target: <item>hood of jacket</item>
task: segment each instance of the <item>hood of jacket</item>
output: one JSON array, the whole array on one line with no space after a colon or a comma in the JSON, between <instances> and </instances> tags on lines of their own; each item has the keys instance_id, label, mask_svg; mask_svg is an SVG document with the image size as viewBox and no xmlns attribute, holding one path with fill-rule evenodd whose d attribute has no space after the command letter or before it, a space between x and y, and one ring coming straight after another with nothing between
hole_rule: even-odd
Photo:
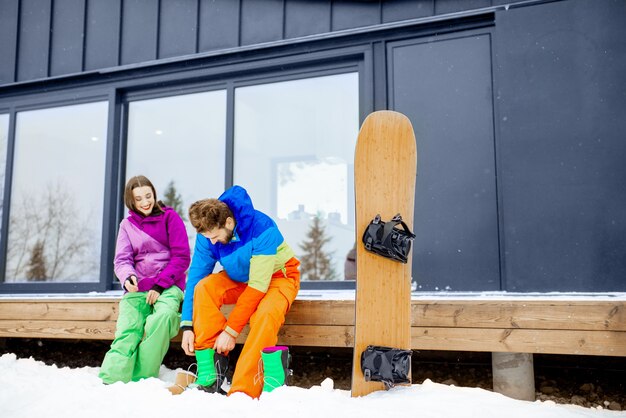
<instances>
[{"instance_id":1,"label":"hood of jacket","mask_svg":"<svg viewBox=\"0 0 626 418\"><path fill-rule=\"evenodd\" d=\"M235 185L224 192L218 199L226 204L233 214L236 224L235 230L240 235L246 236L252 225L255 213L255 211L250 197L245 189L241 186Z\"/></svg>"}]
</instances>

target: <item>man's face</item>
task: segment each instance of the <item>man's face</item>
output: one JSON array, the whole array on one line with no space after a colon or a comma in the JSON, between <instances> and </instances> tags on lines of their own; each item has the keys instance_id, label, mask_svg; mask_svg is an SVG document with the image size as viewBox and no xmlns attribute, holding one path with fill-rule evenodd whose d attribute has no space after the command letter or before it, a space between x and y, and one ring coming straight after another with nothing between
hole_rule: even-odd
<instances>
[{"instance_id":1,"label":"man's face","mask_svg":"<svg viewBox=\"0 0 626 418\"><path fill-rule=\"evenodd\" d=\"M227 244L232 240L233 236L234 227L235 225L233 219L229 217L226 221L225 226L221 228L215 228L209 231L203 232L202 231L201 235L210 240L212 244L218 243Z\"/></svg>"}]
</instances>

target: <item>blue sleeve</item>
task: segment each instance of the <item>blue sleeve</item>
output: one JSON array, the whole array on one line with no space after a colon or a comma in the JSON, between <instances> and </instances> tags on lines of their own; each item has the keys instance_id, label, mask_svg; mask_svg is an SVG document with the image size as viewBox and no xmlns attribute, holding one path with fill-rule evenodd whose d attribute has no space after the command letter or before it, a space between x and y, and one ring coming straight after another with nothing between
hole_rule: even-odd
<instances>
[{"instance_id":1,"label":"blue sleeve","mask_svg":"<svg viewBox=\"0 0 626 418\"><path fill-rule=\"evenodd\" d=\"M189 270L182 310L181 322L181 326L192 326L194 292L196 284L208 275L212 273L217 260L215 259L209 246L209 241L201 235L197 234L194 248L194 252Z\"/></svg>"}]
</instances>

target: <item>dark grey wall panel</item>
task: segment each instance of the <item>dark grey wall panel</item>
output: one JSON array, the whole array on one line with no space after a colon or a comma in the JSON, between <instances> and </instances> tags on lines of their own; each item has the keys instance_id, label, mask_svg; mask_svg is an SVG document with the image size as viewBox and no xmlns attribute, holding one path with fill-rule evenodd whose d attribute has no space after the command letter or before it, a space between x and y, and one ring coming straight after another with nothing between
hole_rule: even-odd
<instances>
[{"instance_id":1,"label":"dark grey wall panel","mask_svg":"<svg viewBox=\"0 0 626 418\"><path fill-rule=\"evenodd\" d=\"M254 0L241 0L241 45L248 45L279 40L283 38L283 19L284 15L283 4L283 0L266 0L262 1Z\"/></svg>"},{"instance_id":2,"label":"dark grey wall panel","mask_svg":"<svg viewBox=\"0 0 626 418\"><path fill-rule=\"evenodd\" d=\"M285 7L285 38L294 38L308 35L326 33L330 31L331 15L331 9L330 0L323 0L312 2L309 0L287 0Z\"/></svg>"},{"instance_id":3,"label":"dark grey wall panel","mask_svg":"<svg viewBox=\"0 0 626 418\"><path fill-rule=\"evenodd\" d=\"M508 290L626 291L626 204L626 71L626 1L597 1L573 0L499 12L496 16L499 99L499 147L503 208L506 282Z\"/></svg>"},{"instance_id":4,"label":"dark grey wall panel","mask_svg":"<svg viewBox=\"0 0 626 418\"><path fill-rule=\"evenodd\" d=\"M435 14L442 14L461 11L468 10L476 9L491 6L491 0L435 0Z\"/></svg>"},{"instance_id":5,"label":"dark grey wall panel","mask_svg":"<svg viewBox=\"0 0 626 418\"><path fill-rule=\"evenodd\" d=\"M3 42L0 42L0 69L0 84L15 82L16 52L18 29L18 23L19 17L18 12L19 8L18 4L18 0L8 0L0 2L0 38Z\"/></svg>"},{"instance_id":6,"label":"dark grey wall panel","mask_svg":"<svg viewBox=\"0 0 626 418\"><path fill-rule=\"evenodd\" d=\"M85 43L84 64L85 70L90 70L117 66L119 63L120 39L121 9L121 0L108 0L105 2L97 0L87 0L86 36Z\"/></svg>"},{"instance_id":7,"label":"dark grey wall panel","mask_svg":"<svg viewBox=\"0 0 626 418\"><path fill-rule=\"evenodd\" d=\"M457 291L500 290L497 199L494 141L490 35L483 35L419 43L406 43L392 44L389 57L391 66L390 107L407 115L411 120L415 131L418 151L418 172L416 186L414 230L417 236L413 249L413 276L421 290L447 290Z\"/></svg>"},{"instance_id":8,"label":"dark grey wall panel","mask_svg":"<svg viewBox=\"0 0 626 418\"><path fill-rule=\"evenodd\" d=\"M382 19L383 23L393 22L429 16L434 15L434 0L398 0L391 2L382 2Z\"/></svg>"},{"instance_id":9,"label":"dark grey wall panel","mask_svg":"<svg viewBox=\"0 0 626 418\"><path fill-rule=\"evenodd\" d=\"M332 2L332 30L334 31L378 24L381 24L381 6L379 1L342 0Z\"/></svg>"},{"instance_id":10,"label":"dark grey wall panel","mask_svg":"<svg viewBox=\"0 0 626 418\"><path fill-rule=\"evenodd\" d=\"M51 8L51 0L22 0L20 10L20 20L19 33L17 79L20 81L48 77L48 73L50 38Z\"/></svg>"},{"instance_id":11,"label":"dark grey wall panel","mask_svg":"<svg viewBox=\"0 0 626 418\"><path fill-rule=\"evenodd\" d=\"M237 47L239 44L239 20L240 8L239 1L229 0L200 0L199 36L198 47L199 52L204 52L214 50Z\"/></svg>"},{"instance_id":12,"label":"dark grey wall panel","mask_svg":"<svg viewBox=\"0 0 626 418\"><path fill-rule=\"evenodd\" d=\"M198 17L198 4L197 0L167 0L161 2L161 10L159 38L159 58L166 58L191 54L196 52L197 29Z\"/></svg>"},{"instance_id":13,"label":"dark grey wall panel","mask_svg":"<svg viewBox=\"0 0 626 418\"><path fill-rule=\"evenodd\" d=\"M50 76L72 73L77 73L83 71L83 49L85 18L85 4L86 0L55 0L53 4L52 39L51 45L50 68Z\"/></svg>"},{"instance_id":14,"label":"dark grey wall panel","mask_svg":"<svg viewBox=\"0 0 626 418\"><path fill-rule=\"evenodd\" d=\"M123 0L123 10L121 48L121 65L153 60L157 58L157 40L159 16L159 0Z\"/></svg>"}]
</instances>

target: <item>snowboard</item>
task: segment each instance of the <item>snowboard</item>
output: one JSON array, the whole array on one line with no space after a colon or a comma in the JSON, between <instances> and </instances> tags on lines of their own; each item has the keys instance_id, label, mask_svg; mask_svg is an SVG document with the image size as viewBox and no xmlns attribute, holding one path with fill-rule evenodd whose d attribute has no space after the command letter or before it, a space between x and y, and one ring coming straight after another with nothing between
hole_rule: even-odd
<instances>
[{"instance_id":1,"label":"snowboard","mask_svg":"<svg viewBox=\"0 0 626 418\"><path fill-rule=\"evenodd\" d=\"M356 238L357 252L354 351L351 393L353 397L364 396L374 391L385 389L382 382L367 382L361 370L361 353L370 345L407 349L411 349L411 253L408 262L404 264L367 251L362 241L363 234L369 224L378 213L384 221L389 221L399 212L405 223L413 230L414 201L417 163L416 141L410 120L402 114L394 111L377 111L368 116L361 127L356 144L355 161Z\"/></svg>"}]
</instances>

